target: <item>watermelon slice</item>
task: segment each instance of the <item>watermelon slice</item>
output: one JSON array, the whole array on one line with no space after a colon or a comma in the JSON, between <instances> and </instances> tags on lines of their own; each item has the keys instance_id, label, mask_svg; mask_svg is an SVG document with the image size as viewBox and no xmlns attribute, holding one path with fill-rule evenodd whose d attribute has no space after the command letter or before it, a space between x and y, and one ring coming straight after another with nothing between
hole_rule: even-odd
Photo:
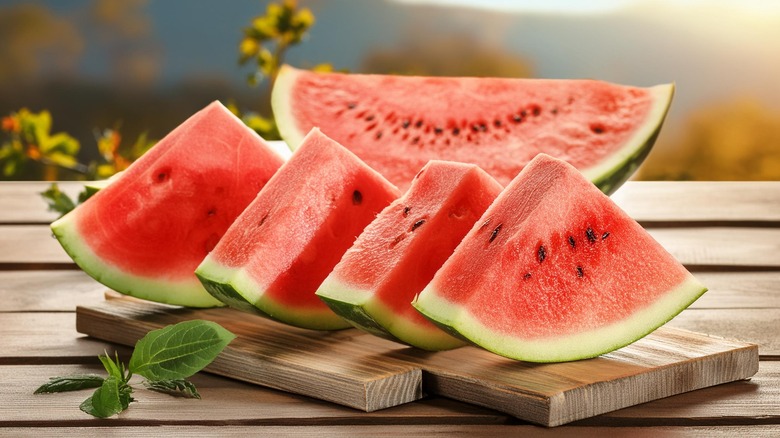
<instances>
[{"instance_id":1,"label":"watermelon slice","mask_svg":"<svg viewBox=\"0 0 780 438\"><path fill-rule=\"evenodd\" d=\"M593 357L629 344L661 326L696 300L706 289L636 222L627 215L569 164L545 155L538 155L498 197L429 284L412 303L414 307L446 330L500 355L531 362L557 362Z\"/></svg>"},{"instance_id":2,"label":"watermelon slice","mask_svg":"<svg viewBox=\"0 0 780 438\"><path fill-rule=\"evenodd\" d=\"M350 325L334 313L315 295L316 290L368 223L400 194L398 190L353 154L314 128L301 146L228 230L223 239L197 268L196 274L213 296L233 307L265 316L298 327L325 330L344 328Z\"/></svg>"},{"instance_id":3,"label":"watermelon slice","mask_svg":"<svg viewBox=\"0 0 780 438\"><path fill-rule=\"evenodd\" d=\"M630 87L590 80L566 80L418 77L314 72L283 66L276 81L272 94L272 105L281 135L294 150L310 128L316 126L329 136L344 145L402 189L406 189L416 172L431 159L476 163L505 186L538 153L542 152L566 160L576 167L605 192L612 192L631 176L650 151L667 112L673 93L673 85L662 85L649 88Z\"/></svg>"},{"instance_id":4,"label":"watermelon slice","mask_svg":"<svg viewBox=\"0 0 780 438\"><path fill-rule=\"evenodd\" d=\"M429 350L442 350L460 346L464 342L445 333L425 318L410 305L413 297L423 289L469 230L502 189L496 181L475 165L434 160L428 163L415 178L406 194L391 204L366 228L318 290L317 294L337 313L357 327L379 336Z\"/></svg>"},{"instance_id":5,"label":"watermelon slice","mask_svg":"<svg viewBox=\"0 0 780 438\"><path fill-rule=\"evenodd\" d=\"M165 303L195 307L222 305L204 290L193 271L222 236L232 222L251 201L284 161L282 156L218 102L214 102L185 121L118 176L71 212L51 224L51 228L64 249L83 270L100 282L119 292L141 298Z\"/></svg>"}]
</instances>

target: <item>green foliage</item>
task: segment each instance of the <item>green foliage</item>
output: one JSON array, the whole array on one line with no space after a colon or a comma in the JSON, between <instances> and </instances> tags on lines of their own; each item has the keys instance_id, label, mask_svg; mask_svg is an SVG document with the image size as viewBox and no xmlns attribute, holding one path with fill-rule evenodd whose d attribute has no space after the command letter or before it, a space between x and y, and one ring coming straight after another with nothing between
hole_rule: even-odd
<instances>
[{"instance_id":1,"label":"green foliage","mask_svg":"<svg viewBox=\"0 0 780 438\"><path fill-rule=\"evenodd\" d=\"M300 43L306 36L308 31L315 22L315 17L308 8L299 8L296 0L284 0L281 4L272 2L268 4L265 15L255 17L252 21L250 26L244 29L244 36L239 45L239 62L242 66L250 61L256 62L256 70L247 78L251 85L255 85L267 76L274 81L282 62L285 54L289 47Z\"/></svg>"},{"instance_id":2,"label":"green foliage","mask_svg":"<svg viewBox=\"0 0 780 438\"><path fill-rule=\"evenodd\" d=\"M308 36L308 32L315 22L315 18L310 9L299 7L296 0L284 0L279 3L272 2L268 4L265 15L258 16L253 19L250 26L243 30L243 37L239 45L239 65L254 63L255 68L247 77L247 82L254 87L268 78L268 86L270 91L281 67L288 49L300 43ZM251 112L241 115L236 107L230 109L238 116L251 128L264 138L268 140L275 140L280 138L273 115L267 116ZM331 64L321 64L314 67L315 70L332 70Z\"/></svg>"},{"instance_id":3,"label":"green foliage","mask_svg":"<svg viewBox=\"0 0 780 438\"><path fill-rule=\"evenodd\" d=\"M195 320L184 322L158 330L152 331L137 343L129 364L130 370L150 380L172 380L185 379L199 371L209 364L236 336L219 325L210 321Z\"/></svg>"},{"instance_id":4,"label":"green foliage","mask_svg":"<svg viewBox=\"0 0 780 438\"><path fill-rule=\"evenodd\" d=\"M107 418L122 412L135 400L132 396L134 389L129 383L134 373L146 378L143 383L148 389L176 396L199 399L200 395L194 385L186 379L199 371L212 362L236 336L216 323L202 320L192 320L183 322L150 332L137 342L131 359L127 368L120 360L117 353L112 359L108 354L100 355L99 359L108 374L107 378L91 375L78 375L50 378L49 382L36 389L35 394L64 392L92 388L97 388L92 395L81 403L80 408L83 412L99 418Z\"/></svg>"},{"instance_id":5,"label":"green foliage","mask_svg":"<svg viewBox=\"0 0 780 438\"><path fill-rule=\"evenodd\" d=\"M0 168L5 179L10 179L29 172L32 166L37 166L43 169L43 179L53 181L61 178L60 169L69 172L71 177L90 180L103 179L123 170L150 148L156 142L148 139L144 132L134 142L123 146L118 128L104 130L96 136L96 145L101 159L85 163L79 162L77 156L81 148L80 142L68 134L63 132L52 134L52 115L46 110L36 113L24 108L3 118L1 125L3 137L0 147Z\"/></svg>"}]
</instances>

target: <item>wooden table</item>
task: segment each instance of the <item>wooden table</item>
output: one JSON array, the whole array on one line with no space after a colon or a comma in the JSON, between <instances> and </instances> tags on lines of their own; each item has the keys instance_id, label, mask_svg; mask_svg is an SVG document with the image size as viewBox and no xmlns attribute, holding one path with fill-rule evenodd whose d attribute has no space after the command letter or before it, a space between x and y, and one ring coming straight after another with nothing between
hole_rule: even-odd
<instances>
[{"instance_id":1,"label":"wooden table","mask_svg":"<svg viewBox=\"0 0 780 438\"><path fill-rule=\"evenodd\" d=\"M678 395L553 428L534 426L502 413L436 396L370 413L204 373L192 378L202 394L202 400L179 399L146 391L136 397L140 400L119 416L101 421L81 412L77 406L89 393L81 392L42 396L32 392L50 376L102 371L96 356L106 350L128 354L129 349L77 334L75 307L103 302L105 288L78 270L51 235L47 224L54 218L38 195L48 183L0 183L0 305L0 436L66 436L99 435L136 436L198 434L226 436L249 434L331 436L425 436L434 434L479 436L516 435L603 436L609 434L652 436L691 434L710 436L780 436L780 205L780 182L699 183L629 182L612 197L711 289L705 296L670 322L670 326L759 344L760 369L753 378ZM69 193L78 191L79 183L62 184Z\"/></svg>"}]
</instances>

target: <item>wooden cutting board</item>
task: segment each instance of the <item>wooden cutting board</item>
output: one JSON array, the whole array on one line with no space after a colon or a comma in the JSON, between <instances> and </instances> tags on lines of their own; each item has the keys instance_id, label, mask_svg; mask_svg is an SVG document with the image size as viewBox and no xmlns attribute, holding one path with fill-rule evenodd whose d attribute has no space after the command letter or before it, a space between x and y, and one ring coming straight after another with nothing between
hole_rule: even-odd
<instances>
[{"instance_id":1,"label":"wooden cutting board","mask_svg":"<svg viewBox=\"0 0 780 438\"><path fill-rule=\"evenodd\" d=\"M205 371L220 375L333 402L366 411L373 411L417 400L428 394L435 394L494 409L537 424L554 426L684 392L750 377L758 371L759 355L756 345L665 327L622 349L594 359L554 364L535 364L510 360L474 347L431 353L394 343L351 329L333 332L318 332L286 326L257 316L225 308L194 310L143 302L130 298L110 296L103 304L77 307L77 331L96 338L131 346L149 331L184 320L201 319L215 321L238 336Z\"/></svg>"}]
</instances>

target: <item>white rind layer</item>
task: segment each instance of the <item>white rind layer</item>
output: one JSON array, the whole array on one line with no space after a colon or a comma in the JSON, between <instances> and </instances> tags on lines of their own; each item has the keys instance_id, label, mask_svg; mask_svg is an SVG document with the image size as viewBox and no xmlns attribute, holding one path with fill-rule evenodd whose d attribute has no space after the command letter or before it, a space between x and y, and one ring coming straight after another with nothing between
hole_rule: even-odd
<instances>
[{"instance_id":1,"label":"white rind layer","mask_svg":"<svg viewBox=\"0 0 780 438\"><path fill-rule=\"evenodd\" d=\"M442 297L431 283L413 302L414 307L441 326L457 332L466 339L481 347L500 355L519 360L534 362L562 362L589 358L610 352L627 345L643 337L667 322L701 296L707 289L689 273L687 278L648 307L636 312L628 318L600 328L554 338L526 339L496 332L486 327L465 308Z\"/></svg>"}]
</instances>

